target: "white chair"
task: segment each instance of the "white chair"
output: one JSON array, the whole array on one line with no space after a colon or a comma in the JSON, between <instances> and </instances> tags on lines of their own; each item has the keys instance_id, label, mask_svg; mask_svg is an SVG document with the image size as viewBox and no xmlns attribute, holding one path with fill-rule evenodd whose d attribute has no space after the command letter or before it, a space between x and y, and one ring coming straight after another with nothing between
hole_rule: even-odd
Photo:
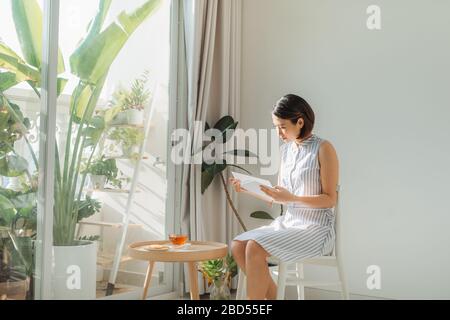
<instances>
[{"instance_id":1,"label":"white chair","mask_svg":"<svg viewBox=\"0 0 450 320\"><path fill-rule=\"evenodd\" d=\"M348 288L345 275L341 256L342 250L342 236L340 231L341 227L340 196L340 187L338 184L337 189L337 202L335 208L335 228L336 234L335 241L335 245L330 255L311 258L293 262L285 262L273 256L268 258L268 262L279 264L278 267L270 267L271 276L277 284L277 300L284 300L285 296L285 290L286 286L296 286L299 299L304 301L304 287L320 287L339 286L341 289L342 298L348 301L349 297ZM309 281L304 279L304 264L309 264L336 267L339 279L338 281ZM239 271L238 285L236 299L241 300L246 299L246 277L244 273Z\"/></svg>"}]
</instances>

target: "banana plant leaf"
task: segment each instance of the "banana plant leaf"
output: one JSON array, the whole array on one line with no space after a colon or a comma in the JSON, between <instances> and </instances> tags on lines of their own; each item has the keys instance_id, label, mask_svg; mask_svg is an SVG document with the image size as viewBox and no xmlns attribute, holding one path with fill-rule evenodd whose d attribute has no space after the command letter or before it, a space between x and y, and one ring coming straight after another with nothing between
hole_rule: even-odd
<instances>
[{"instance_id":1,"label":"banana plant leaf","mask_svg":"<svg viewBox=\"0 0 450 320\"><path fill-rule=\"evenodd\" d=\"M71 113L75 113L75 122L80 124L81 119L85 113L86 109L88 106L94 90L94 87L83 82L80 82L71 97L71 101L70 105L72 109L71 108Z\"/></svg>"},{"instance_id":2,"label":"banana plant leaf","mask_svg":"<svg viewBox=\"0 0 450 320\"><path fill-rule=\"evenodd\" d=\"M104 22L104 18L108 10L110 1L102 1L97 15L91 23L91 27L87 37L84 39L80 45L70 57L70 63L72 72L85 82L92 83L97 83L106 73L122 48L136 28L149 16L156 11L163 1L160 0L148 0L140 7L130 13L123 12L118 16L117 20L101 31L100 25Z\"/></svg>"},{"instance_id":3,"label":"banana plant leaf","mask_svg":"<svg viewBox=\"0 0 450 320\"><path fill-rule=\"evenodd\" d=\"M84 129L84 135L86 136L85 147L95 146L97 144L101 137L105 129L105 120L103 117L97 116L92 118L92 120L87 128Z\"/></svg>"},{"instance_id":4,"label":"banana plant leaf","mask_svg":"<svg viewBox=\"0 0 450 320\"><path fill-rule=\"evenodd\" d=\"M10 72L1 72L0 75L0 92L3 92L16 85L21 82L21 81L17 79L16 73Z\"/></svg>"},{"instance_id":5,"label":"banana plant leaf","mask_svg":"<svg viewBox=\"0 0 450 320\"><path fill-rule=\"evenodd\" d=\"M38 82L40 78L40 74L39 69L28 64L16 53L4 43L0 41L0 68L11 72L16 74L16 82L28 81Z\"/></svg>"},{"instance_id":6,"label":"banana plant leaf","mask_svg":"<svg viewBox=\"0 0 450 320\"><path fill-rule=\"evenodd\" d=\"M25 61L29 64L39 69L41 68L42 60L42 28L43 24L42 11L37 1L38 0L11 0L11 5L15 27ZM58 59L58 74L63 73L65 69L61 50L59 50Z\"/></svg>"}]
</instances>

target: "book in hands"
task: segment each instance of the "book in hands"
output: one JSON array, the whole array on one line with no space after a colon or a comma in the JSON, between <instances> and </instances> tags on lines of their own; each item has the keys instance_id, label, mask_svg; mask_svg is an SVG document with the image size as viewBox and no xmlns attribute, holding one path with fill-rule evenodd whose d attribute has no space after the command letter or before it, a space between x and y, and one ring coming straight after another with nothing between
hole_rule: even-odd
<instances>
[{"instance_id":1,"label":"book in hands","mask_svg":"<svg viewBox=\"0 0 450 320\"><path fill-rule=\"evenodd\" d=\"M253 196L262 200L270 202L273 201L273 198L269 196L259 189L261 185L271 188L273 187L270 181L247 175L235 172L231 172L234 178L240 180L240 184L242 188L246 189L245 193L247 193Z\"/></svg>"}]
</instances>

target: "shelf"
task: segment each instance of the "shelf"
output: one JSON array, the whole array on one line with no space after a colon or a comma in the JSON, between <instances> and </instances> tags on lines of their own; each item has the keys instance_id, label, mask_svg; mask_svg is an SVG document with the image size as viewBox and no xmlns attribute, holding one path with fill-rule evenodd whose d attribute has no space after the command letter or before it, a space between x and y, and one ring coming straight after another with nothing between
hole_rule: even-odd
<instances>
[{"instance_id":1,"label":"shelf","mask_svg":"<svg viewBox=\"0 0 450 320\"><path fill-rule=\"evenodd\" d=\"M124 224L122 223L103 222L99 221L80 221L79 224L83 225L87 225L103 227L120 228L122 228ZM131 228L140 228L143 226L140 224L128 224L128 227Z\"/></svg>"},{"instance_id":2,"label":"shelf","mask_svg":"<svg viewBox=\"0 0 450 320\"><path fill-rule=\"evenodd\" d=\"M111 193L128 194L130 193L130 190L126 190L116 189L104 188L106 189L86 189L83 191L88 192L96 192ZM135 193L139 193L141 192L140 190L136 190Z\"/></svg>"},{"instance_id":3,"label":"shelf","mask_svg":"<svg viewBox=\"0 0 450 320\"><path fill-rule=\"evenodd\" d=\"M125 160L135 160L135 158L134 157L122 156L105 156L104 159L108 160L108 159ZM148 156L144 156L143 155L142 160L148 160L149 158Z\"/></svg>"},{"instance_id":4,"label":"shelf","mask_svg":"<svg viewBox=\"0 0 450 320\"><path fill-rule=\"evenodd\" d=\"M108 127L121 128L142 128L143 130L144 126L143 124L139 125L129 124L111 124L109 125L108 126Z\"/></svg>"},{"instance_id":5,"label":"shelf","mask_svg":"<svg viewBox=\"0 0 450 320\"><path fill-rule=\"evenodd\" d=\"M114 260L114 255L110 254L99 254L97 257L97 265L98 265L105 268L111 266ZM132 258L127 256L123 256L120 260L120 264L121 263L127 262L133 260Z\"/></svg>"}]
</instances>

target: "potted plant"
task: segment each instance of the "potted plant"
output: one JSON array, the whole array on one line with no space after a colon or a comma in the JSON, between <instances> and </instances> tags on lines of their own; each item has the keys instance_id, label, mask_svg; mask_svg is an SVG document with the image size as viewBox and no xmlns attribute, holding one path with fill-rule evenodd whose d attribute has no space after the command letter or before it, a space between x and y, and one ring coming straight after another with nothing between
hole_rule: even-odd
<instances>
[{"instance_id":1,"label":"potted plant","mask_svg":"<svg viewBox=\"0 0 450 320\"><path fill-rule=\"evenodd\" d=\"M239 222L244 231L248 231L242 220L231 198L223 172L229 167L235 167L246 172L246 173L251 174L249 171L243 168L232 164L228 164L225 159L222 159L221 163L216 162L216 161L210 164L205 161L202 162L201 175L201 189L203 195L216 176L220 177L226 195L226 199L229 205ZM215 137L207 134L205 135L211 138L202 146L202 150L213 146L217 143L225 143L233 137L234 131L238 125L231 116L225 116L216 123L213 128L221 132L222 141L215 141ZM223 155L230 154L237 156L252 157L258 157L247 150L232 150L223 152ZM211 128L207 122L205 128L205 134Z\"/></svg>"},{"instance_id":2,"label":"potted plant","mask_svg":"<svg viewBox=\"0 0 450 320\"><path fill-rule=\"evenodd\" d=\"M68 120L68 126L65 146L60 149L56 143L55 150L55 173L53 235L54 294L56 299L95 299L96 295L95 273L88 270L96 270L96 243L79 241L74 237L87 174L82 172L83 155L88 154L86 167L89 167L96 149L107 123L104 117L94 115L98 101L112 64L134 31L159 8L162 0L148 0L131 12L122 12L108 25L104 25L112 2L108 0L100 0L98 12L89 25L87 33L70 57L70 72L79 80L71 96ZM42 43L42 29L34 26L42 26L42 12L36 0L16 0L11 2L16 30L23 55L20 55L0 41L0 78L0 105L5 107L22 129L26 132L26 125L20 118L10 102L4 94L5 90L23 82L29 85L40 98L41 72L42 66L40 46L33 45ZM73 265L88 271L79 273L81 286L68 289L68 271ZM61 77L65 70L63 55L59 54L57 87L59 96L67 81ZM39 164L31 146L30 149L36 169L39 171ZM9 164L16 163L9 160ZM3 163L9 159L3 159Z\"/></svg>"},{"instance_id":3,"label":"potted plant","mask_svg":"<svg viewBox=\"0 0 450 320\"><path fill-rule=\"evenodd\" d=\"M33 276L34 270L33 243L35 239L36 231L36 223L37 211L35 205L35 190L26 190L27 193L17 192L1 188L0 191L0 211L1 213L0 222L0 295L8 299L32 299L33 295Z\"/></svg>"},{"instance_id":4,"label":"potted plant","mask_svg":"<svg viewBox=\"0 0 450 320\"><path fill-rule=\"evenodd\" d=\"M101 158L93 162L84 172L86 172L89 174L90 180L94 189L98 189L100 190L104 189L105 184L108 183L118 188L122 188L122 181L118 177L119 171L115 159L106 159L103 155Z\"/></svg>"},{"instance_id":5,"label":"potted plant","mask_svg":"<svg viewBox=\"0 0 450 320\"><path fill-rule=\"evenodd\" d=\"M128 124L138 126L143 125L144 119L144 112L145 106L148 102L150 97L150 91L145 88L146 84L148 80L148 71L145 71L141 78L135 79L132 84L131 89L125 97L123 105L123 109L126 110L127 116Z\"/></svg>"},{"instance_id":6,"label":"potted plant","mask_svg":"<svg viewBox=\"0 0 450 320\"><path fill-rule=\"evenodd\" d=\"M20 251L19 244L14 237L9 227L0 226L0 300L25 300L27 297L27 293L29 290L29 285L30 279L26 271L25 261L24 263L18 263L16 258L22 255Z\"/></svg>"},{"instance_id":7,"label":"potted plant","mask_svg":"<svg viewBox=\"0 0 450 320\"><path fill-rule=\"evenodd\" d=\"M220 259L204 261L199 263L198 268L199 270L204 276L208 281L210 296L210 300L229 300L231 296L230 292L231 282L232 278L237 275L237 265L232 256L229 253L224 259Z\"/></svg>"},{"instance_id":8,"label":"potted plant","mask_svg":"<svg viewBox=\"0 0 450 320\"><path fill-rule=\"evenodd\" d=\"M115 128L111 134L109 135L109 139L114 140L112 141L117 141L121 144L122 148L122 155L125 157L133 157L139 153L139 149L140 145L144 140L144 130L141 128Z\"/></svg>"},{"instance_id":9,"label":"potted plant","mask_svg":"<svg viewBox=\"0 0 450 320\"><path fill-rule=\"evenodd\" d=\"M111 124L117 125L126 124L138 126L142 126L144 121L144 109L150 98L150 91L146 87L149 72L145 71L141 77L134 80L129 91L121 86L113 93L113 97L109 105L117 110L114 118Z\"/></svg>"}]
</instances>

